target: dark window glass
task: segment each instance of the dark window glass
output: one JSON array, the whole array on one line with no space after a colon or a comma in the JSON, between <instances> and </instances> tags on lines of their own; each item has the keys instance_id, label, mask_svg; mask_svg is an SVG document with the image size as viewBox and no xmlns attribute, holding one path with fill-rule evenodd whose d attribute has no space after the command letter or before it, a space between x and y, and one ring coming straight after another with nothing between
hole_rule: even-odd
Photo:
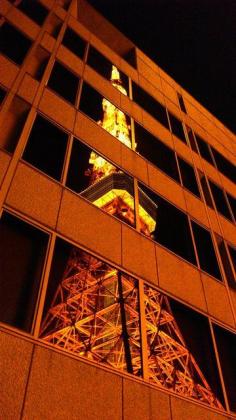
<instances>
[{"instance_id":1,"label":"dark window glass","mask_svg":"<svg viewBox=\"0 0 236 420\"><path fill-rule=\"evenodd\" d=\"M214 394L224 406L224 400L217 365L208 319L204 316L174 300L175 299L169 299L174 318L180 330L187 347L200 369ZM200 378L196 378L198 382Z\"/></svg>"},{"instance_id":2,"label":"dark window glass","mask_svg":"<svg viewBox=\"0 0 236 420\"><path fill-rule=\"evenodd\" d=\"M83 82L82 91L80 100L79 109L95 121L97 122L101 120L102 120L103 115L102 104L103 96L99 93L93 88L85 82Z\"/></svg>"},{"instance_id":3,"label":"dark window glass","mask_svg":"<svg viewBox=\"0 0 236 420\"><path fill-rule=\"evenodd\" d=\"M236 353L236 335L214 324L214 330L220 361L221 366L228 399L230 408L232 411L236 411L236 359L235 355Z\"/></svg>"},{"instance_id":4,"label":"dark window glass","mask_svg":"<svg viewBox=\"0 0 236 420\"><path fill-rule=\"evenodd\" d=\"M178 119L172 114L169 112L170 123L172 131L172 133L176 136L182 141L187 144L183 128L182 122Z\"/></svg>"},{"instance_id":5,"label":"dark window glass","mask_svg":"<svg viewBox=\"0 0 236 420\"><path fill-rule=\"evenodd\" d=\"M106 212L135 227L134 202L134 196L133 179L120 170L77 139L74 139L72 149L66 184L71 189L79 193L85 198Z\"/></svg>"},{"instance_id":6,"label":"dark window glass","mask_svg":"<svg viewBox=\"0 0 236 420\"><path fill-rule=\"evenodd\" d=\"M178 99L180 107L181 110L185 113L186 113L186 109L184 101L182 95L178 93Z\"/></svg>"},{"instance_id":7,"label":"dark window glass","mask_svg":"<svg viewBox=\"0 0 236 420\"><path fill-rule=\"evenodd\" d=\"M233 214L236 221L236 198L235 198L228 193L225 194L227 194L227 198L231 208Z\"/></svg>"},{"instance_id":8,"label":"dark window glass","mask_svg":"<svg viewBox=\"0 0 236 420\"><path fill-rule=\"evenodd\" d=\"M190 145L193 151L196 151L194 152L198 153L198 151L195 139L193 132L193 131L190 127L186 126L186 128L188 135Z\"/></svg>"},{"instance_id":9,"label":"dark window glass","mask_svg":"<svg viewBox=\"0 0 236 420\"><path fill-rule=\"evenodd\" d=\"M236 274L236 248L233 247L228 244L228 248L230 253L231 258L234 268Z\"/></svg>"},{"instance_id":10,"label":"dark window glass","mask_svg":"<svg viewBox=\"0 0 236 420\"><path fill-rule=\"evenodd\" d=\"M197 182L195 173L193 167L190 165L184 160L178 156L178 159L180 170L183 186L197 196L200 197L200 194Z\"/></svg>"},{"instance_id":11,"label":"dark window glass","mask_svg":"<svg viewBox=\"0 0 236 420\"><path fill-rule=\"evenodd\" d=\"M217 211L223 215L230 220L232 220L231 214L229 208L223 191L219 187L209 180L209 183L212 193L216 207Z\"/></svg>"},{"instance_id":12,"label":"dark window glass","mask_svg":"<svg viewBox=\"0 0 236 420\"><path fill-rule=\"evenodd\" d=\"M67 145L67 134L45 119L38 115L33 126L23 155L23 159L55 179L60 180L62 171L65 153Z\"/></svg>"},{"instance_id":13,"label":"dark window glass","mask_svg":"<svg viewBox=\"0 0 236 420\"><path fill-rule=\"evenodd\" d=\"M207 161L213 165L215 165L214 164L210 150L210 146L198 136L195 133L195 137L198 145L199 151L200 154L202 158L203 158Z\"/></svg>"},{"instance_id":14,"label":"dark window glass","mask_svg":"<svg viewBox=\"0 0 236 420\"><path fill-rule=\"evenodd\" d=\"M136 69L137 68L137 64L136 51L134 46L133 48L132 48L126 53L122 55L122 58L124 58L124 60L128 62L130 65Z\"/></svg>"},{"instance_id":15,"label":"dark window glass","mask_svg":"<svg viewBox=\"0 0 236 420\"><path fill-rule=\"evenodd\" d=\"M64 45L75 54L82 59L83 59L85 53L86 43L79 35L70 28L67 28L63 37L62 44Z\"/></svg>"},{"instance_id":16,"label":"dark window glass","mask_svg":"<svg viewBox=\"0 0 236 420\"><path fill-rule=\"evenodd\" d=\"M42 25L44 21L48 14L48 10L41 4L36 0L22 0L18 6L20 10L34 21L40 25Z\"/></svg>"},{"instance_id":17,"label":"dark window glass","mask_svg":"<svg viewBox=\"0 0 236 420\"><path fill-rule=\"evenodd\" d=\"M226 244L225 244L223 239L219 236L217 236L217 241L219 252L220 252L221 260L223 264L224 270L228 283L231 288L236 289L236 280L235 282L233 271L230 262L226 247ZM230 251L229 246L228 244L229 253Z\"/></svg>"},{"instance_id":18,"label":"dark window glass","mask_svg":"<svg viewBox=\"0 0 236 420\"><path fill-rule=\"evenodd\" d=\"M151 115L167 128L169 129L168 121L165 107L163 106L143 89L134 82L132 82L132 86L133 100L149 113Z\"/></svg>"},{"instance_id":19,"label":"dark window glass","mask_svg":"<svg viewBox=\"0 0 236 420\"><path fill-rule=\"evenodd\" d=\"M28 115L29 109L29 104L19 97L15 95L4 117L4 123L1 128L0 143L1 147L2 147L9 152L13 153L16 147L21 134Z\"/></svg>"},{"instance_id":20,"label":"dark window glass","mask_svg":"<svg viewBox=\"0 0 236 420\"><path fill-rule=\"evenodd\" d=\"M172 150L150 133L137 123L135 121L135 138L137 145L136 151L146 158L165 173L178 182L180 181L175 154Z\"/></svg>"},{"instance_id":21,"label":"dark window glass","mask_svg":"<svg viewBox=\"0 0 236 420\"><path fill-rule=\"evenodd\" d=\"M48 86L57 93L68 101L74 104L76 99L78 87L79 79L80 78L76 76L58 62L55 62L48 82Z\"/></svg>"},{"instance_id":22,"label":"dark window glass","mask_svg":"<svg viewBox=\"0 0 236 420\"><path fill-rule=\"evenodd\" d=\"M5 55L9 58L16 63L20 65L23 61L28 51L31 46L31 41L22 34L22 33L12 26L5 22L0 28L0 52Z\"/></svg>"},{"instance_id":23,"label":"dark window glass","mask_svg":"<svg viewBox=\"0 0 236 420\"><path fill-rule=\"evenodd\" d=\"M198 172L200 180L203 193L205 200L207 205L213 209L214 209L214 207L212 199L209 188L206 177L205 176L199 169Z\"/></svg>"},{"instance_id":24,"label":"dark window glass","mask_svg":"<svg viewBox=\"0 0 236 420\"><path fill-rule=\"evenodd\" d=\"M6 91L0 87L0 105L2 103L6 95Z\"/></svg>"},{"instance_id":25,"label":"dark window glass","mask_svg":"<svg viewBox=\"0 0 236 420\"><path fill-rule=\"evenodd\" d=\"M39 287L48 240L48 235L17 218L4 212L0 222L0 271L1 275L0 280L0 320L6 323L29 332L31 328Z\"/></svg>"},{"instance_id":26,"label":"dark window glass","mask_svg":"<svg viewBox=\"0 0 236 420\"><path fill-rule=\"evenodd\" d=\"M216 163L218 170L220 171L227 177L234 182L236 182L236 168L234 164L232 163L217 151L213 148L212 149L212 150Z\"/></svg>"},{"instance_id":27,"label":"dark window glass","mask_svg":"<svg viewBox=\"0 0 236 420\"><path fill-rule=\"evenodd\" d=\"M87 61L87 64L104 77L105 79L110 80L111 78L112 66L112 62L109 60L104 56L96 49L92 46L90 46L89 49ZM119 70L120 76L121 81L127 92L128 92L128 78L124 73Z\"/></svg>"},{"instance_id":28,"label":"dark window glass","mask_svg":"<svg viewBox=\"0 0 236 420\"><path fill-rule=\"evenodd\" d=\"M196 245L201 269L205 271L220 280L222 280L221 274L219 268L210 232L196 223L192 221L191 222Z\"/></svg>"},{"instance_id":29,"label":"dark window glass","mask_svg":"<svg viewBox=\"0 0 236 420\"><path fill-rule=\"evenodd\" d=\"M147 234L147 236L152 236L154 240L195 265L196 262L191 234L187 216L182 212L165 200L153 192L143 185L139 183L139 201L140 205L152 218L155 223L154 230L150 232L143 230L143 233ZM141 210L139 214L141 221L141 225L145 225L142 219L142 213Z\"/></svg>"}]
</instances>

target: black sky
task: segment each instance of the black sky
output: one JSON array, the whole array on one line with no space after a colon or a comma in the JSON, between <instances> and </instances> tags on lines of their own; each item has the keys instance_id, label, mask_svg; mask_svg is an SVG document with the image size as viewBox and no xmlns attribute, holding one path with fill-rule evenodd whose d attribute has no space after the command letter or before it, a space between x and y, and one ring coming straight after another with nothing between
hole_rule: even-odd
<instances>
[{"instance_id":1,"label":"black sky","mask_svg":"<svg viewBox=\"0 0 236 420\"><path fill-rule=\"evenodd\" d=\"M232 131L236 132L236 53L235 49L236 43L236 0L90 0L88 1L144 52L219 119Z\"/></svg>"}]
</instances>

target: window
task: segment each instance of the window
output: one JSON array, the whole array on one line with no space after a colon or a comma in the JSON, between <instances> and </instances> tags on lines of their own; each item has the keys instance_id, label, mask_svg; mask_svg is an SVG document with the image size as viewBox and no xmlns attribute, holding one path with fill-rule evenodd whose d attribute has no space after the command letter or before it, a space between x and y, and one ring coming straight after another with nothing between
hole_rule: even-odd
<instances>
[{"instance_id":1,"label":"window","mask_svg":"<svg viewBox=\"0 0 236 420\"><path fill-rule=\"evenodd\" d=\"M201 314L172 299L169 299L171 309L175 320L180 331L186 346L190 352L191 356L189 357L194 357L196 363L200 368L202 373L216 398L224 405L224 400L217 365L208 319ZM199 378L198 373L195 377L195 381L198 382Z\"/></svg>"},{"instance_id":2,"label":"window","mask_svg":"<svg viewBox=\"0 0 236 420\"><path fill-rule=\"evenodd\" d=\"M121 111L114 105L105 98L87 83L83 81L82 91L80 100L79 109L95 121L113 136L118 138L118 134L116 128L117 123L117 119L122 121L122 127L127 129L128 133L125 133L126 141L131 142L128 140L129 134L130 118ZM112 121L110 125L104 124L101 122L105 121L104 115L108 106L112 106L112 113L113 117Z\"/></svg>"},{"instance_id":3,"label":"window","mask_svg":"<svg viewBox=\"0 0 236 420\"><path fill-rule=\"evenodd\" d=\"M184 160L178 156L178 159L180 170L182 182L184 187L200 198L200 194L197 182L195 173L193 167Z\"/></svg>"},{"instance_id":4,"label":"window","mask_svg":"<svg viewBox=\"0 0 236 420\"><path fill-rule=\"evenodd\" d=\"M133 100L138 104L146 111L156 119L167 128L169 129L168 121L165 107L162 105L155 99L150 95L143 89L134 82L132 82L132 88Z\"/></svg>"},{"instance_id":5,"label":"window","mask_svg":"<svg viewBox=\"0 0 236 420\"><path fill-rule=\"evenodd\" d=\"M179 104L180 108L182 112L187 113L186 110L185 104L182 96L180 93L177 93Z\"/></svg>"},{"instance_id":6,"label":"window","mask_svg":"<svg viewBox=\"0 0 236 420\"><path fill-rule=\"evenodd\" d=\"M216 237L219 251L224 270L227 280L228 283L231 288L236 289L236 280L234 277L234 275L233 270L231 266L230 257L227 253L231 254L230 251L230 247L228 244L228 252L227 251L227 247L223 239L218 235ZM232 260L232 264L234 264L233 259Z\"/></svg>"},{"instance_id":7,"label":"window","mask_svg":"<svg viewBox=\"0 0 236 420\"><path fill-rule=\"evenodd\" d=\"M61 239L57 239L52 264L48 286L40 334L43 341L52 344L58 348L66 350L95 362L99 362L122 371L131 373L137 376L141 376L140 328L138 298L138 282L131 277L118 271L113 267L84 251L67 243ZM62 308L59 312L58 305Z\"/></svg>"},{"instance_id":8,"label":"window","mask_svg":"<svg viewBox=\"0 0 236 420\"><path fill-rule=\"evenodd\" d=\"M173 151L163 143L137 123L135 121L135 140L137 144L136 151L151 162L165 173L176 181L180 183L180 180L174 151Z\"/></svg>"},{"instance_id":9,"label":"window","mask_svg":"<svg viewBox=\"0 0 236 420\"><path fill-rule=\"evenodd\" d=\"M136 69L137 67L137 62L136 51L135 47L131 47L133 48L130 48L128 52L122 55L122 58L133 67Z\"/></svg>"},{"instance_id":10,"label":"window","mask_svg":"<svg viewBox=\"0 0 236 420\"><path fill-rule=\"evenodd\" d=\"M15 149L23 129L26 120L28 115L29 109L29 104L19 97L15 95L5 115L4 119L4 123L1 128L1 136L0 145L6 150L11 153L13 153Z\"/></svg>"},{"instance_id":11,"label":"window","mask_svg":"<svg viewBox=\"0 0 236 420\"><path fill-rule=\"evenodd\" d=\"M211 164L214 165L214 162L212 157L211 152L210 146L195 133L195 137L198 145L199 152L202 158L203 158Z\"/></svg>"},{"instance_id":12,"label":"window","mask_svg":"<svg viewBox=\"0 0 236 420\"><path fill-rule=\"evenodd\" d=\"M232 181L235 183L236 181L236 169L234 164L232 163L222 155L216 150L213 148L212 147L212 152L214 156L214 157L218 170Z\"/></svg>"},{"instance_id":13,"label":"window","mask_svg":"<svg viewBox=\"0 0 236 420\"><path fill-rule=\"evenodd\" d=\"M109 80L111 79L112 66L112 62L109 60L96 49L92 46L90 45L88 53L87 64L91 67L106 79ZM128 93L129 91L129 87L128 78L124 73L119 70L120 76L122 83L122 84Z\"/></svg>"},{"instance_id":14,"label":"window","mask_svg":"<svg viewBox=\"0 0 236 420\"><path fill-rule=\"evenodd\" d=\"M182 141L187 144L183 128L182 122L172 114L169 111L169 116L172 133L176 136Z\"/></svg>"},{"instance_id":15,"label":"window","mask_svg":"<svg viewBox=\"0 0 236 420\"><path fill-rule=\"evenodd\" d=\"M228 248L231 258L231 260L233 264L235 272L236 274L236 248L232 246L231 247L228 243Z\"/></svg>"},{"instance_id":16,"label":"window","mask_svg":"<svg viewBox=\"0 0 236 420\"><path fill-rule=\"evenodd\" d=\"M31 19L35 22L40 25L42 25L48 14L48 10L40 3L36 0L32 1L33 0L21 0L20 4L17 7L25 14Z\"/></svg>"},{"instance_id":17,"label":"window","mask_svg":"<svg viewBox=\"0 0 236 420\"><path fill-rule=\"evenodd\" d=\"M154 240L195 265L196 262L191 234L187 215L140 183L139 184L139 201L140 205L139 210L139 215L142 233L152 237Z\"/></svg>"},{"instance_id":18,"label":"window","mask_svg":"<svg viewBox=\"0 0 236 420\"><path fill-rule=\"evenodd\" d=\"M133 179L120 170L77 139L74 139L72 149L66 184L69 188L78 193L98 207L103 209L106 212L135 227L134 194Z\"/></svg>"},{"instance_id":19,"label":"window","mask_svg":"<svg viewBox=\"0 0 236 420\"><path fill-rule=\"evenodd\" d=\"M67 134L58 128L49 121L38 115L31 130L25 150L23 154L23 159L55 179L60 181L63 165L67 144Z\"/></svg>"},{"instance_id":20,"label":"window","mask_svg":"<svg viewBox=\"0 0 236 420\"><path fill-rule=\"evenodd\" d=\"M21 329L25 331L30 332L32 324L42 272L48 241L48 235L34 227L15 217L9 214L4 212L0 222L0 270L1 274L0 283L0 321Z\"/></svg>"},{"instance_id":21,"label":"window","mask_svg":"<svg viewBox=\"0 0 236 420\"><path fill-rule=\"evenodd\" d=\"M214 207L210 191L208 184L207 179L203 173L199 170L198 171L198 172L204 197L207 205L213 209L214 209Z\"/></svg>"},{"instance_id":22,"label":"window","mask_svg":"<svg viewBox=\"0 0 236 420\"><path fill-rule=\"evenodd\" d=\"M6 22L0 27L0 52L5 55L17 64L21 65L28 51L31 46L31 41L27 38L19 31L15 28Z\"/></svg>"},{"instance_id":23,"label":"window","mask_svg":"<svg viewBox=\"0 0 236 420\"><path fill-rule=\"evenodd\" d=\"M76 55L82 59L83 59L85 52L86 45L86 41L85 41L74 31L70 28L68 26L63 37L62 44L65 46Z\"/></svg>"},{"instance_id":24,"label":"window","mask_svg":"<svg viewBox=\"0 0 236 420\"><path fill-rule=\"evenodd\" d=\"M205 271L209 274L213 276L222 281L222 279L215 252L210 232L198 224L193 221L191 221L193 232L197 250L200 266L201 269Z\"/></svg>"},{"instance_id":25,"label":"window","mask_svg":"<svg viewBox=\"0 0 236 420\"><path fill-rule=\"evenodd\" d=\"M190 145L193 151L196 151L194 152L198 153L198 151L195 139L194 134L192 129L186 125L186 128L187 132Z\"/></svg>"},{"instance_id":26,"label":"window","mask_svg":"<svg viewBox=\"0 0 236 420\"><path fill-rule=\"evenodd\" d=\"M217 325L214 325L214 332L216 340L217 347L220 359L220 363L222 368L223 377L225 385L230 408L234 412L236 412L236 400L235 396L236 384L236 374L235 376L236 368L236 360L235 356L236 344L236 334L234 334Z\"/></svg>"},{"instance_id":27,"label":"window","mask_svg":"<svg viewBox=\"0 0 236 420\"><path fill-rule=\"evenodd\" d=\"M217 211L226 217L227 219L232 220L231 214L227 203L226 198L222 189L212 182L213 181L208 180L211 190L213 196Z\"/></svg>"},{"instance_id":28,"label":"window","mask_svg":"<svg viewBox=\"0 0 236 420\"><path fill-rule=\"evenodd\" d=\"M0 86L0 105L4 100L6 95L6 91Z\"/></svg>"},{"instance_id":29,"label":"window","mask_svg":"<svg viewBox=\"0 0 236 420\"><path fill-rule=\"evenodd\" d=\"M76 99L79 81L79 77L76 76L62 65L59 62L55 62L48 82L48 86L57 93L65 99L74 105Z\"/></svg>"}]
</instances>

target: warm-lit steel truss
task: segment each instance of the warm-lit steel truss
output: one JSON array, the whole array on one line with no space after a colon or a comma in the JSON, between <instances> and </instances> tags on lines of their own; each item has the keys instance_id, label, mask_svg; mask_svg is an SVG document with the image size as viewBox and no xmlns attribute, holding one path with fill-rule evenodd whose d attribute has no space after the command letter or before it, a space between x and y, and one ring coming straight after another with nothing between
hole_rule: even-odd
<instances>
[{"instance_id":1,"label":"warm-lit steel truss","mask_svg":"<svg viewBox=\"0 0 236 420\"><path fill-rule=\"evenodd\" d=\"M58 287L50 307L44 318L41 329L41 339L66 350L94 361L104 363L122 371L143 377L153 383L176 392L183 396L194 398L215 407L221 408L221 404L215 397L194 358L188 350L171 310L167 297L145 284L140 294L138 281L79 249L73 247L64 273L58 283ZM81 194L109 213L114 215L134 225L134 208L132 187L130 178L93 151L88 162L94 166L87 173L90 177L90 186ZM108 131L129 147L131 143L125 115L105 98L103 102L104 117L100 124ZM148 235L154 230L156 223L156 205L140 189L139 194L139 207L140 229ZM111 83L126 95L117 70L113 65Z\"/></svg>"},{"instance_id":2,"label":"warm-lit steel truss","mask_svg":"<svg viewBox=\"0 0 236 420\"><path fill-rule=\"evenodd\" d=\"M218 408L222 406L215 397L196 362L186 346L180 331L174 319L167 297L151 287L145 285L143 295L139 296L138 282L131 277L118 271L107 264L79 249L73 248L72 252L62 279L59 284L50 308L42 324L41 333L43 340L93 361L104 363L122 371L128 372L138 376L143 376L143 358L146 358L148 369L148 377L151 382L174 391L181 395L194 398ZM144 301L145 314L140 314L140 298ZM146 340L147 355L143 352L141 344L142 340ZM140 316L145 317L144 328L140 331Z\"/></svg>"}]
</instances>

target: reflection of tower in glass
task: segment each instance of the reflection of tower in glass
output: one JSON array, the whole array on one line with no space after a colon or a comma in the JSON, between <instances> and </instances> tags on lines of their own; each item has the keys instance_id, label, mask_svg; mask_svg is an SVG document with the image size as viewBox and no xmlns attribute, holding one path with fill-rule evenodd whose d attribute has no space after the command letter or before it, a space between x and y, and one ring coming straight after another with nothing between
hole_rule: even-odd
<instances>
[{"instance_id":1,"label":"reflection of tower in glass","mask_svg":"<svg viewBox=\"0 0 236 420\"><path fill-rule=\"evenodd\" d=\"M146 285L142 294L144 313L143 329L142 333L146 340L147 354L143 354L140 335L140 302L138 281L79 249L73 246L63 272L59 276L58 283L50 308L45 315L41 327L41 338L47 342L90 360L102 363L137 376L142 376L142 360L146 359L146 368L145 379L164 388L174 391L180 395L206 403L213 407L222 408L221 404L214 395L194 358L187 348L179 328L176 323L169 304L168 298L158 291ZM90 177L90 186L80 194L99 207L134 226L134 197L132 179L92 150L89 161L92 167L86 174ZM103 112L103 120L98 123L125 145L131 149L130 131L125 114L104 98L102 102ZM139 215L141 231L148 235L155 229L157 206L139 189ZM111 83L124 94L128 94L121 83L118 71L113 65Z\"/></svg>"},{"instance_id":2,"label":"reflection of tower in glass","mask_svg":"<svg viewBox=\"0 0 236 420\"><path fill-rule=\"evenodd\" d=\"M81 195L93 202L97 206L109 213L124 221L132 226L135 226L134 193L133 181L130 177L100 156L96 152L92 151L90 156L89 163L92 167L85 172L90 178L90 187L81 193ZM127 121L126 115L118 108L105 98L102 101L103 116L102 121L97 122L99 125L116 138L127 147L131 148L130 128ZM148 236L155 230L156 224L156 219L157 207L155 203L140 190L139 195L138 213L141 232ZM122 85L119 72L115 66L112 66L111 81L112 85L123 94L128 95L125 89Z\"/></svg>"}]
</instances>

